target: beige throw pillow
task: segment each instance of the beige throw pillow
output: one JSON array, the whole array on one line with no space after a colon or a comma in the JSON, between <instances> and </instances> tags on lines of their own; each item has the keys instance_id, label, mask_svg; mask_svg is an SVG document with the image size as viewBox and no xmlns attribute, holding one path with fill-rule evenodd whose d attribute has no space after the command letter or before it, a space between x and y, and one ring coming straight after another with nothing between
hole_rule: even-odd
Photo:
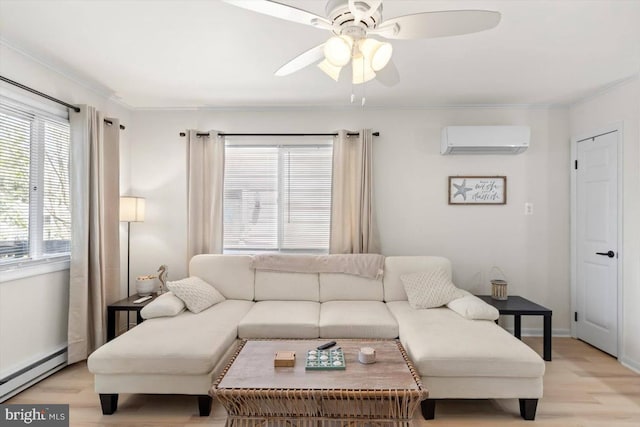
<instances>
[{"instance_id":1,"label":"beige throw pillow","mask_svg":"<svg viewBox=\"0 0 640 427\"><path fill-rule=\"evenodd\" d=\"M225 297L211 285L198 277L194 276L179 280L167 282L167 288L171 291L184 302L188 310L194 313L198 313L209 307L221 302L225 300Z\"/></svg>"},{"instance_id":2,"label":"beige throw pillow","mask_svg":"<svg viewBox=\"0 0 640 427\"><path fill-rule=\"evenodd\" d=\"M185 310L185 303L171 292L166 292L161 295L141 309L140 314L143 319L149 319L157 317L171 317L176 315Z\"/></svg>"},{"instance_id":3,"label":"beige throw pillow","mask_svg":"<svg viewBox=\"0 0 640 427\"><path fill-rule=\"evenodd\" d=\"M463 296L447 303L447 307L467 319L474 320L495 320L499 318L499 311L494 307L488 304L479 298L461 289Z\"/></svg>"},{"instance_id":4,"label":"beige throw pillow","mask_svg":"<svg viewBox=\"0 0 640 427\"><path fill-rule=\"evenodd\" d=\"M410 304L412 308L417 309L433 308L442 306L457 298L463 296L462 292L452 283L446 270L442 268L438 268L427 272L421 272L401 275L400 278L403 284Z\"/></svg>"}]
</instances>

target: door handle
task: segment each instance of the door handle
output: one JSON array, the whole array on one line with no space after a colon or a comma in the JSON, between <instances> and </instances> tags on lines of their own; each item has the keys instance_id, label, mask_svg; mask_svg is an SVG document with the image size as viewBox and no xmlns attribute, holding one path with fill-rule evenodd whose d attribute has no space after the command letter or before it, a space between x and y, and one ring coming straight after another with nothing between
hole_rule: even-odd
<instances>
[{"instance_id":1,"label":"door handle","mask_svg":"<svg viewBox=\"0 0 640 427\"><path fill-rule=\"evenodd\" d=\"M607 252L596 252L597 255L608 256L609 258L613 258L615 255L616 254L612 251L610 250Z\"/></svg>"}]
</instances>

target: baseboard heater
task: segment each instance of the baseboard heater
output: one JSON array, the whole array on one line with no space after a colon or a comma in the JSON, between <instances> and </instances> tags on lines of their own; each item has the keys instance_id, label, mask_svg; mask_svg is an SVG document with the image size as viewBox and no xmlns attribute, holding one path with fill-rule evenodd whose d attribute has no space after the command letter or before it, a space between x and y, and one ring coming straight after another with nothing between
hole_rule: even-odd
<instances>
[{"instance_id":1,"label":"baseboard heater","mask_svg":"<svg viewBox=\"0 0 640 427\"><path fill-rule=\"evenodd\" d=\"M12 397L27 388L63 368L67 365L67 346L58 350L12 373L0 378L0 403Z\"/></svg>"}]
</instances>

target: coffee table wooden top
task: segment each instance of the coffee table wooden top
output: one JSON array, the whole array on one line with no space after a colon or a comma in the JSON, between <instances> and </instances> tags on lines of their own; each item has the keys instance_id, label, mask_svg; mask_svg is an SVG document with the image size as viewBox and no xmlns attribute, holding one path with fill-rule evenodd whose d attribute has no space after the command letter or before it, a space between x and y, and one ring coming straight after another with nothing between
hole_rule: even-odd
<instances>
[{"instance_id":1,"label":"coffee table wooden top","mask_svg":"<svg viewBox=\"0 0 640 427\"><path fill-rule=\"evenodd\" d=\"M225 389L255 389L337 390L366 391L387 390L402 390L427 395L417 374L400 343L392 340L358 340L336 339L337 345L344 350L346 370L305 371L305 360L307 351L330 340L321 338L318 340L249 340L243 343L238 352L212 390L214 394ZM276 351L295 351L296 358L295 367L273 367L273 361ZM376 363L366 365L358 362L358 350L364 346L376 349Z\"/></svg>"}]
</instances>

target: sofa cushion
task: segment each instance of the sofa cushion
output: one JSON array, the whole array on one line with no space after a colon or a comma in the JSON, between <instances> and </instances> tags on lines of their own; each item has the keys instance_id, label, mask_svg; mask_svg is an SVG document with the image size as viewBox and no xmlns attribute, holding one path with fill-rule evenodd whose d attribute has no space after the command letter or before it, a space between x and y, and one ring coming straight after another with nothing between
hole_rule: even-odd
<instances>
[{"instance_id":1,"label":"sofa cushion","mask_svg":"<svg viewBox=\"0 0 640 427\"><path fill-rule=\"evenodd\" d=\"M262 271L256 270L255 275L255 301L269 300L286 301L319 301L319 285L317 273L296 273L284 272Z\"/></svg>"},{"instance_id":2,"label":"sofa cushion","mask_svg":"<svg viewBox=\"0 0 640 427\"><path fill-rule=\"evenodd\" d=\"M175 281L167 282L167 288L183 301L189 311L194 313L198 313L208 308L225 300L225 297L212 285L195 276L194 276Z\"/></svg>"},{"instance_id":3,"label":"sofa cushion","mask_svg":"<svg viewBox=\"0 0 640 427\"><path fill-rule=\"evenodd\" d=\"M228 299L241 299L250 301L254 299L254 270L250 268L251 256L243 255L233 255L206 254L193 256L189 264L189 275L199 277L205 281L215 286L218 291Z\"/></svg>"},{"instance_id":4,"label":"sofa cushion","mask_svg":"<svg viewBox=\"0 0 640 427\"><path fill-rule=\"evenodd\" d=\"M174 317L162 317L147 320L102 346L92 353L88 360L89 371L95 374L159 374L198 375L210 373L220 359L237 338L237 326L239 321L250 309L254 303L242 300L227 300L197 314L186 311Z\"/></svg>"},{"instance_id":5,"label":"sofa cushion","mask_svg":"<svg viewBox=\"0 0 640 427\"><path fill-rule=\"evenodd\" d=\"M238 334L240 338L319 338L319 333L318 327L320 307L319 302L305 301L258 301L242 319L238 326Z\"/></svg>"},{"instance_id":6,"label":"sofa cushion","mask_svg":"<svg viewBox=\"0 0 640 427\"><path fill-rule=\"evenodd\" d=\"M382 279L376 280L349 274L333 273L319 273L320 293L320 302L333 301L383 301L383 290Z\"/></svg>"},{"instance_id":7,"label":"sofa cushion","mask_svg":"<svg viewBox=\"0 0 640 427\"><path fill-rule=\"evenodd\" d=\"M321 304L319 325L321 338L371 338L390 339L398 337L398 325L384 303L379 301L330 301Z\"/></svg>"},{"instance_id":8,"label":"sofa cushion","mask_svg":"<svg viewBox=\"0 0 640 427\"><path fill-rule=\"evenodd\" d=\"M434 377L541 377L545 370L545 363L536 352L492 321L482 320L467 320L446 307L422 310L415 310L405 301L386 303L398 322L400 340L421 376Z\"/></svg>"},{"instance_id":9,"label":"sofa cushion","mask_svg":"<svg viewBox=\"0 0 640 427\"><path fill-rule=\"evenodd\" d=\"M140 316L144 319L149 319L157 317L175 316L185 310L185 306L184 302L170 291L162 294L141 309Z\"/></svg>"},{"instance_id":10,"label":"sofa cushion","mask_svg":"<svg viewBox=\"0 0 640 427\"><path fill-rule=\"evenodd\" d=\"M384 300L388 302L391 301L407 301L407 296L404 287L400 278L401 275L406 274L429 271L439 267L443 267L451 279L451 265L449 260L445 258L432 256L391 256L385 258L385 266L383 282L384 290Z\"/></svg>"},{"instance_id":11,"label":"sofa cushion","mask_svg":"<svg viewBox=\"0 0 640 427\"><path fill-rule=\"evenodd\" d=\"M402 281L411 307L415 309L422 309L439 307L444 305L455 299L463 296L459 289L451 282L449 273L443 267L439 267L428 271L400 275Z\"/></svg>"}]
</instances>

